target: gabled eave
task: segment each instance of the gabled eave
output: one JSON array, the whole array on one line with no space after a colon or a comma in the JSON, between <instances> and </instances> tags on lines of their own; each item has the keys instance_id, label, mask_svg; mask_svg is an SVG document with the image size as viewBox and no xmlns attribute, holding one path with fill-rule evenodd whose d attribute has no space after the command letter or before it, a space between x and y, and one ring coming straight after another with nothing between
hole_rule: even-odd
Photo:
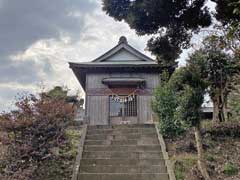
<instances>
[{"instance_id":1,"label":"gabled eave","mask_svg":"<svg viewBox=\"0 0 240 180\"><path fill-rule=\"evenodd\" d=\"M121 41L121 38L125 38L126 37L121 37L119 42L118 45L117 45L111 49L101 56L92 61L93 62L104 62L105 60L113 55L119 51L123 49L129 52L137 57L142 61L146 61L155 62L153 59L145 55L136 49L131 46L127 43L127 40L123 41Z\"/></svg>"},{"instance_id":2,"label":"gabled eave","mask_svg":"<svg viewBox=\"0 0 240 180\"><path fill-rule=\"evenodd\" d=\"M135 73L155 73L159 74L163 72L162 71L166 70L171 74L175 69L174 67L164 66L159 66L161 65L155 63L151 64L150 63L146 64L110 64L107 66L100 63L88 63L90 64L82 63L69 63L70 67L73 71L77 78L83 89L86 90L86 74L89 73L130 73L128 72Z\"/></svg>"},{"instance_id":3,"label":"gabled eave","mask_svg":"<svg viewBox=\"0 0 240 180\"><path fill-rule=\"evenodd\" d=\"M154 60L147 56L143 54L128 44L127 40L125 37L121 37L117 46L116 46L98 58L90 62L84 63L69 63L70 67L73 71L84 90L86 91L86 77L87 73L156 73L160 74L163 70L166 70L171 73L175 70L175 67L161 66ZM121 59L122 57L121 56L117 56L116 53L120 52L122 50L126 50L128 54L129 53L135 57L132 60L131 57L128 59ZM115 55L115 59L113 58Z\"/></svg>"}]
</instances>

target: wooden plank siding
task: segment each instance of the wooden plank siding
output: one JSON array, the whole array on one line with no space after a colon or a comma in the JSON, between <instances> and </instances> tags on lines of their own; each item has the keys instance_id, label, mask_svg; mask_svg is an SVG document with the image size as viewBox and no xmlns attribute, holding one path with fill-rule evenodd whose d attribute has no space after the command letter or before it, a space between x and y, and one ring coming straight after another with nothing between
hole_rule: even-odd
<instances>
[{"instance_id":1,"label":"wooden plank siding","mask_svg":"<svg viewBox=\"0 0 240 180\"><path fill-rule=\"evenodd\" d=\"M103 91L105 88L107 91L108 87L106 85L102 84L102 80L105 78L118 77L138 77L142 78L146 80L146 89L151 90L155 89L159 84L160 80L159 81L160 77L159 74L154 73L148 74L150 73L116 73L112 74L104 73L99 73L95 74L91 73L87 74L86 81L86 115L89 121L90 126L91 125L105 125L109 124L109 96L110 94L102 93L104 94L98 93L87 93L90 92L94 92ZM152 112L153 114L151 107L152 95L151 93L149 94L138 95L137 103L138 105L138 118L137 116L138 123L150 123L152 120Z\"/></svg>"},{"instance_id":2,"label":"wooden plank siding","mask_svg":"<svg viewBox=\"0 0 240 180\"><path fill-rule=\"evenodd\" d=\"M139 122L140 124L145 123L149 123L153 122L152 115L153 117L153 112L151 106L152 96L138 96L138 116Z\"/></svg>"},{"instance_id":3,"label":"wooden plank siding","mask_svg":"<svg viewBox=\"0 0 240 180\"><path fill-rule=\"evenodd\" d=\"M109 123L109 97L107 96L88 96L88 102L87 115L90 121L89 124L92 125L108 125Z\"/></svg>"}]
</instances>

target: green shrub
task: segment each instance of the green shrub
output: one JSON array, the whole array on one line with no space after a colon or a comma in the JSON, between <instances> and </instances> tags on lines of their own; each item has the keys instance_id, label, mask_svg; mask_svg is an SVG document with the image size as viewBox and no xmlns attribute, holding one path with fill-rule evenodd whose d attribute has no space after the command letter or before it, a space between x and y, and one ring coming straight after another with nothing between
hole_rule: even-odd
<instances>
[{"instance_id":1,"label":"green shrub","mask_svg":"<svg viewBox=\"0 0 240 180\"><path fill-rule=\"evenodd\" d=\"M213 137L226 137L239 138L240 136L240 123L237 121L230 121L226 122L223 122L219 124L208 123L210 124L206 126L206 124L203 126L202 124L203 130L203 134L208 134L212 136Z\"/></svg>"},{"instance_id":2,"label":"green shrub","mask_svg":"<svg viewBox=\"0 0 240 180\"><path fill-rule=\"evenodd\" d=\"M155 98L152 104L153 109L157 115L159 120L159 128L161 133L166 137L172 137L180 134L184 132L184 127L176 116L177 100L176 96L174 92L167 83L162 85L156 89L154 94Z\"/></svg>"},{"instance_id":3,"label":"green shrub","mask_svg":"<svg viewBox=\"0 0 240 180\"><path fill-rule=\"evenodd\" d=\"M223 172L225 175L232 176L237 174L238 173L238 169L234 164L230 163L226 163L224 166L224 168Z\"/></svg>"}]
</instances>

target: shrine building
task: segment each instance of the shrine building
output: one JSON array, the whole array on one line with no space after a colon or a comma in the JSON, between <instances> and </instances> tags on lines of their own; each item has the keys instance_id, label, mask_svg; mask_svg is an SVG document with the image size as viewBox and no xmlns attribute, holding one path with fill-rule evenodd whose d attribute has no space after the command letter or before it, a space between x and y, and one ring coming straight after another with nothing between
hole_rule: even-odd
<instances>
[{"instance_id":1,"label":"shrine building","mask_svg":"<svg viewBox=\"0 0 240 180\"><path fill-rule=\"evenodd\" d=\"M121 37L117 45L107 52L93 61L85 63L69 63L71 68L76 76L86 94L85 101L85 119L89 125L104 125L127 124L146 124L153 123L153 119L154 115L151 107L151 103L154 89L160 84L160 75L163 70L163 68L158 65L156 61L143 54L128 44L126 37Z\"/></svg>"}]
</instances>

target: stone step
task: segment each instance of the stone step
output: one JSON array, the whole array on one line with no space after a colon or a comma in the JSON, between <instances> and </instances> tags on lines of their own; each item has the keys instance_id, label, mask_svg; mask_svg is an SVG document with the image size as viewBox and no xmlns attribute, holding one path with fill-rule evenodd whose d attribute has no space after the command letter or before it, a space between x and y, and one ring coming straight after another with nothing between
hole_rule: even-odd
<instances>
[{"instance_id":1,"label":"stone step","mask_svg":"<svg viewBox=\"0 0 240 180\"><path fill-rule=\"evenodd\" d=\"M153 128L154 126L154 124L129 124L125 125L102 125L88 126L88 130L97 129L119 129L134 128Z\"/></svg>"},{"instance_id":2,"label":"stone step","mask_svg":"<svg viewBox=\"0 0 240 180\"><path fill-rule=\"evenodd\" d=\"M85 145L84 147L84 151L121 151L126 152L130 151L139 152L156 151L161 151L161 149L160 145L129 145L124 145L126 146L120 145L122 146L116 145L109 145L111 146L105 145Z\"/></svg>"},{"instance_id":3,"label":"stone step","mask_svg":"<svg viewBox=\"0 0 240 180\"><path fill-rule=\"evenodd\" d=\"M81 161L81 165L104 165L121 166L147 166L158 165L165 166L165 162L164 159L160 158L148 159L140 159L142 160L136 159L129 159L131 158L123 159L91 159L83 158Z\"/></svg>"},{"instance_id":4,"label":"stone step","mask_svg":"<svg viewBox=\"0 0 240 180\"><path fill-rule=\"evenodd\" d=\"M164 173L128 173L94 173L80 173L78 177L78 180L169 180L168 174Z\"/></svg>"},{"instance_id":5,"label":"stone step","mask_svg":"<svg viewBox=\"0 0 240 180\"><path fill-rule=\"evenodd\" d=\"M166 166L158 166L160 165L152 166L104 166L106 165L93 166L95 165L85 166L84 165L80 167L80 173L167 173L167 171Z\"/></svg>"},{"instance_id":6,"label":"stone step","mask_svg":"<svg viewBox=\"0 0 240 180\"><path fill-rule=\"evenodd\" d=\"M136 139L149 137L157 139L157 135L155 131L154 133L143 133L145 134L137 133L127 133L119 135L110 135L104 134L92 135L88 135L86 136L86 140L121 140Z\"/></svg>"},{"instance_id":7,"label":"stone step","mask_svg":"<svg viewBox=\"0 0 240 180\"><path fill-rule=\"evenodd\" d=\"M149 133L156 133L156 129L154 128L129 128L123 129L124 128L120 129L98 129L88 130L87 133L88 135L92 135L107 134L113 135L117 134L117 135L121 134L130 133L142 133L140 134Z\"/></svg>"},{"instance_id":8,"label":"stone step","mask_svg":"<svg viewBox=\"0 0 240 180\"><path fill-rule=\"evenodd\" d=\"M155 127L153 124L140 124L138 125L124 125L102 126L89 126L86 136L83 151L78 177L79 180L169 180L165 163L159 142Z\"/></svg>"},{"instance_id":9,"label":"stone step","mask_svg":"<svg viewBox=\"0 0 240 180\"><path fill-rule=\"evenodd\" d=\"M122 140L87 140L85 141L85 145L152 145L159 144L159 142L157 138L150 138L152 137L148 138L147 137L145 138L134 139Z\"/></svg>"},{"instance_id":10,"label":"stone step","mask_svg":"<svg viewBox=\"0 0 240 180\"><path fill-rule=\"evenodd\" d=\"M102 158L111 159L127 158L134 159L150 159L159 158L163 158L162 153L160 152L134 152L116 151L100 151L88 152L84 151L83 154L83 158L100 159Z\"/></svg>"}]
</instances>

